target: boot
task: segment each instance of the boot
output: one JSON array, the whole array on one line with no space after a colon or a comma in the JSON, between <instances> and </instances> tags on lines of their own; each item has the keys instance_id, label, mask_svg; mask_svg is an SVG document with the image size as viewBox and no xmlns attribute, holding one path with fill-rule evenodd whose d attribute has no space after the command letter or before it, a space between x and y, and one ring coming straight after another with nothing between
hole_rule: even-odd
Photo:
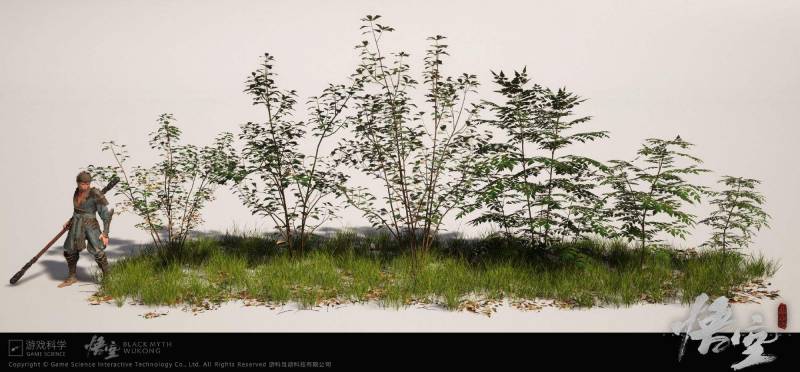
<instances>
[{"instance_id":1,"label":"boot","mask_svg":"<svg viewBox=\"0 0 800 372\"><path fill-rule=\"evenodd\" d=\"M66 259L68 266L68 276L63 282L58 285L59 289L68 286L69 286L77 282L76 272L77 270L77 263L79 256L78 252L70 253L65 251L64 256Z\"/></svg>"},{"instance_id":2,"label":"boot","mask_svg":"<svg viewBox=\"0 0 800 372\"><path fill-rule=\"evenodd\" d=\"M104 277L106 276L109 270L107 259L107 257L104 253L101 257L96 257L95 259L102 272Z\"/></svg>"}]
</instances>

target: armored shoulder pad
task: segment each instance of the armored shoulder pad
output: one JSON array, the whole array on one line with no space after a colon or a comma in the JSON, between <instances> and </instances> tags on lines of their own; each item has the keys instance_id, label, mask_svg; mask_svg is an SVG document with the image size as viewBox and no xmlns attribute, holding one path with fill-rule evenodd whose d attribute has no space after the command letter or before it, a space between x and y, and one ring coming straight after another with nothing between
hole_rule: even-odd
<instances>
[{"instance_id":1,"label":"armored shoulder pad","mask_svg":"<svg viewBox=\"0 0 800 372\"><path fill-rule=\"evenodd\" d=\"M106 205L109 203L108 202L105 197L101 191L94 187L93 186L90 190L91 195L93 196L98 204Z\"/></svg>"}]
</instances>

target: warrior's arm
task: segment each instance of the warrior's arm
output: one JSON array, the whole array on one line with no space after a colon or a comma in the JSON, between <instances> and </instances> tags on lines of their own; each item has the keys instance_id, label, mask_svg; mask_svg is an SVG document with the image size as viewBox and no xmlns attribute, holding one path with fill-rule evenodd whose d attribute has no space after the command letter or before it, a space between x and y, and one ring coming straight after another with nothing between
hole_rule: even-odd
<instances>
[{"instance_id":1,"label":"warrior's arm","mask_svg":"<svg viewBox=\"0 0 800 372\"><path fill-rule=\"evenodd\" d=\"M103 222L103 234L108 236L112 213L108 206L108 202L105 197L102 193L98 192L96 195L96 201L97 211L101 218Z\"/></svg>"},{"instance_id":2,"label":"warrior's arm","mask_svg":"<svg viewBox=\"0 0 800 372\"><path fill-rule=\"evenodd\" d=\"M109 234L109 230L111 219L111 212L106 204L98 204L98 212L103 222L103 232L107 237Z\"/></svg>"}]
</instances>

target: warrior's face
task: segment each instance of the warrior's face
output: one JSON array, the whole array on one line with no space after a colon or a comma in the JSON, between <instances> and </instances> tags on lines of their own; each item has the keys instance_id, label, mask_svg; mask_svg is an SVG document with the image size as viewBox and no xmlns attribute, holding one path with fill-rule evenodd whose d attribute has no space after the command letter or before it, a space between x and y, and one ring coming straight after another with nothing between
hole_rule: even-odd
<instances>
[{"instance_id":1,"label":"warrior's face","mask_svg":"<svg viewBox=\"0 0 800 372\"><path fill-rule=\"evenodd\" d=\"M78 187L80 191L84 192L90 189L90 183L88 182L78 182Z\"/></svg>"}]
</instances>

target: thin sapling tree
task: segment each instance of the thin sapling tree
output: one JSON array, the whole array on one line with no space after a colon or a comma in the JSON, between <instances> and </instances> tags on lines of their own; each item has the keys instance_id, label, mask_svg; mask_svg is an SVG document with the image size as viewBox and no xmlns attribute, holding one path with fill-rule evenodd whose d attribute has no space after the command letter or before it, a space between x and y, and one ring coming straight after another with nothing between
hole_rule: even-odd
<instances>
[{"instance_id":1,"label":"thin sapling tree","mask_svg":"<svg viewBox=\"0 0 800 372\"><path fill-rule=\"evenodd\" d=\"M728 176L723 176L718 182L724 185L724 190L711 192L714 198L709 202L718 208L706 218L699 222L709 226L713 229L711 238L703 245L715 248L719 248L724 252L728 249L739 249L747 247L751 243L754 233L765 227L769 227L768 221L770 217L762 208L766 198L756 188L760 182L756 179Z\"/></svg>"},{"instance_id":2,"label":"thin sapling tree","mask_svg":"<svg viewBox=\"0 0 800 372\"><path fill-rule=\"evenodd\" d=\"M124 144L118 144L114 141L104 142L102 150L112 153L115 165L107 166L89 166L90 171L95 173L101 179L119 178L119 183L115 190L115 194L123 197L121 210L129 210L143 219L137 226L149 232L155 246L159 248L179 248L183 246L190 231L202 223L201 211L205 204L212 200L214 189L220 184L225 182L226 175L236 166L231 149L232 134L224 133L217 137L212 145L200 148L190 144L180 144L181 130L173 124L175 118L170 114L162 114L158 120L159 125L156 131L150 133L150 147L159 153L160 161L151 167L135 166L129 169L126 164L130 157Z\"/></svg>"},{"instance_id":3,"label":"thin sapling tree","mask_svg":"<svg viewBox=\"0 0 800 372\"><path fill-rule=\"evenodd\" d=\"M347 176L335 169L323 151L323 142L338 132L344 124L341 114L347 107L347 103L362 83L356 72L349 86L330 84L321 95L312 97L307 101L310 119L306 121L295 120L296 91L279 89L275 80L277 75L273 70L274 57L268 53L263 56L261 66L248 77L245 90L252 98L253 104L264 108L265 120L261 122L248 122L242 126L239 138L243 142L238 171L230 177L234 182L234 189L250 212L270 218L286 243L290 252L303 251L309 235L328 219L336 216L336 207L329 198L338 191L336 185L343 183ZM314 154L308 157L300 148L300 143L310 138L315 138Z\"/></svg>"},{"instance_id":4,"label":"thin sapling tree","mask_svg":"<svg viewBox=\"0 0 800 372\"><path fill-rule=\"evenodd\" d=\"M484 208L481 214L470 222L476 224L489 222L498 224L508 236L513 231L526 237L530 245L542 247L569 236L578 238L590 233L603 233L603 216L596 211L602 210L602 198L597 195L595 189L603 164L588 157L565 153L565 149L575 143L588 142L607 137L606 131L574 132L575 127L590 120L589 116L573 117L573 110L584 100L565 89L554 91L536 84L529 85L527 71L525 67L521 72L515 71L513 77L492 72L494 81L499 87L498 91L505 99L503 103L485 102L494 114L494 118L481 120L503 132L505 141L493 143L485 147L488 159L481 165L482 183L473 193L474 201L462 213Z\"/></svg>"},{"instance_id":5,"label":"thin sapling tree","mask_svg":"<svg viewBox=\"0 0 800 372\"><path fill-rule=\"evenodd\" d=\"M352 136L343 139L336 150L341 163L356 169L378 181L382 191L377 192L361 185L342 185L340 190L350 205L361 211L374 227L386 229L396 239L403 242L415 255L418 249L426 250L431 247L446 215L462 203L474 180L473 166L478 153L477 149L486 141L485 133L479 132L474 121L480 106L470 101L477 85L475 75L463 74L455 78L444 75L441 69L444 57L448 54L444 36L439 35L427 38L432 42L424 60L423 80L421 84L411 76L407 52L392 53L393 61L389 62L379 43L381 37L395 29L378 23L379 15L363 17L363 33L366 37L358 47L362 59L359 69L364 77L364 89L354 97L355 111L348 119ZM428 112L420 110L412 95L420 84L424 87ZM377 194L384 202L379 206Z\"/></svg>"},{"instance_id":6,"label":"thin sapling tree","mask_svg":"<svg viewBox=\"0 0 800 372\"><path fill-rule=\"evenodd\" d=\"M657 242L656 235L663 232L673 236L685 238L689 227L694 226L696 216L683 210L684 203L693 204L699 202L707 187L692 184L685 179L685 175L694 175L709 171L699 167L700 159L685 152L692 144L683 140L680 136L670 140L654 138L647 139L638 152L638 157L632 162L617 160L612 160L604 183L612 186L612 191L606 196L613 200L613 215L621 225L616 235L632 241L638 240L642 251L642 260L644 260L644 251L648 243ZM680 161L685 161L689 165L684 165Z\"/></svg>"}]
</instances>

